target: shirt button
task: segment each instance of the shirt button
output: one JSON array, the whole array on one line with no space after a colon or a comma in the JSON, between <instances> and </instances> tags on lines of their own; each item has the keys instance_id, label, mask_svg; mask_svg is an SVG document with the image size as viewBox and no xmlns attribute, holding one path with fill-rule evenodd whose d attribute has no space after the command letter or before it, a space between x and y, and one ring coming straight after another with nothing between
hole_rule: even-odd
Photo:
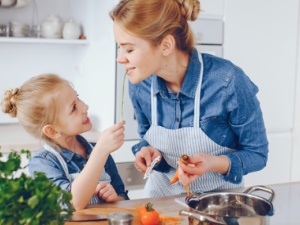
<instances>
[{"instance_id":1,"label":"shirt button","mask_svg":"<svg viewBox=\"0 0 300 225\"><path fill-rule=\"evenodd\" d=\"M179 118L176 118L176 122L179 122Z\"/></svg>"}]
</instances>

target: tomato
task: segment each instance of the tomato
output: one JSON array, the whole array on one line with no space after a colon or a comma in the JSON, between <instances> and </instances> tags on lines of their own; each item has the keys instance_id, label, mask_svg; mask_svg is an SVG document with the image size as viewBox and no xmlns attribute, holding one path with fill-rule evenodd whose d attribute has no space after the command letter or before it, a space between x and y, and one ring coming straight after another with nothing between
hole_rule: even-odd
<instances>
[{"instance_id":1,"label":"tomato","mask_svg":"<svg viewBox=\"0 0 300 225\"><path fill-rule=\"evenodd\" d=\"M157 225L160 221L159 215L157 211L152 207L152 203L148 202L145 206L140 209L139 214L141 221L143 225Z\"/></svg>"}]
</instances>

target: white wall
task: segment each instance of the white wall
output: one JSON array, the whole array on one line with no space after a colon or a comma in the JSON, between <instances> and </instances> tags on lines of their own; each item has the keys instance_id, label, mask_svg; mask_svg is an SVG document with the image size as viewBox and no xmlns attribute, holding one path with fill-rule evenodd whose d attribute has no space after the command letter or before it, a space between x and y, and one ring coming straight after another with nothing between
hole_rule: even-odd
<instances>
[{"instance_id":1,"label":"white wall","mask_svg":"<svg viewBox=\"0 0 300 225\"><path fill-rule=\"evenodd\" d=\"M224 57L232 61L241 67L260 89L258 96L260 100L263 112L270 145L269 160L266 168L259 172L246 176L246 185L277 183L299 180L299 167L300 159L298 151L299 147L299 92L300 86L295 84L299 83L297 70L298 56L299 0L281 1L267 0L263 1L257 0L248 1L230 0L225 0L224 17L225 24Z\"/></svg>"},{"instance_id":2,"label":"white wall","mask_svg":"<svg viewBox=\"0 0 300 225\"><path fill-rule=\"evenodd\" d=\"M299 181L300 179L300 56L300 44L299 46L300 40L300 29L298 29L298 45L297 50L298 48L297 67L297 76L295 82L296 90L294 102L295 106L294 119L293 139L293 143L292 150L293 148L291 164L292 168L291 179L293 181ZM299 22L300 20L300 14L299 16Z\"/></svg>"}]
</instances>

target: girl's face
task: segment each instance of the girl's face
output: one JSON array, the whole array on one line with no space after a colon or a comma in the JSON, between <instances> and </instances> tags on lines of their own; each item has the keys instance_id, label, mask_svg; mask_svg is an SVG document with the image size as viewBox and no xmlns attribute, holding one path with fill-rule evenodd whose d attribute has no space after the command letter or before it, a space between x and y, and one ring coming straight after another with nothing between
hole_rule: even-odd
<instances>
[{"instance_id":1,"label":"girl's face","mask_svg":"<svg viewBox=\"0 0 300 225\"><path fill-rule=\"evenodd\" d=\"M77 92L69 85L67 84L62 87L61 92L57 100L59 107L59 114L58 116L59 122L58 124L59 126L57 130L59 130L62 137L68 137L76 135L88 131L93 127L87 114L88 106L84 102L79 99Z\"/></svg>"},{"instance_id":2,"label":"girl's face","mask_svg":"<svg viewBox=\"0 0 300 225\"><path fill-rule=\"evenodd\" d=\"M163 54L160 46L156 47L151 46L149 42L143 39L137 37L128 32L118 25L115 21L113 26L115 39L119 47L119 54L117 58L117 62L124 65L127 72L128 79L134 84L138 83L147 78L154 73L158 74L161 69L163 68L162 64L163 58Z\"/></svg>"}]
</instances>

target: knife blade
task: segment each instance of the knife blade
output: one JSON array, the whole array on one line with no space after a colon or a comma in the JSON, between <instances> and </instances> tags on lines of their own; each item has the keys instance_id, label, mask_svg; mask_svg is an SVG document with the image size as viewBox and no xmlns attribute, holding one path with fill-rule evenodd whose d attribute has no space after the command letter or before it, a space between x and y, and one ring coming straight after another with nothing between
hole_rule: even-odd
<instances>
[{"instance_id":1,"label":"knife blade","mask_svg":"<svg viewBox=\"0 0 300 225\"><path fill-rule=\"evenodd\" d=\"M100 221L107 220L108 218L108 217L103 215L87 214L74 214L70 216L63 219L67 222L78 222L82 221L80 222L89 221Z\"/></svg>"}]
</instances>

